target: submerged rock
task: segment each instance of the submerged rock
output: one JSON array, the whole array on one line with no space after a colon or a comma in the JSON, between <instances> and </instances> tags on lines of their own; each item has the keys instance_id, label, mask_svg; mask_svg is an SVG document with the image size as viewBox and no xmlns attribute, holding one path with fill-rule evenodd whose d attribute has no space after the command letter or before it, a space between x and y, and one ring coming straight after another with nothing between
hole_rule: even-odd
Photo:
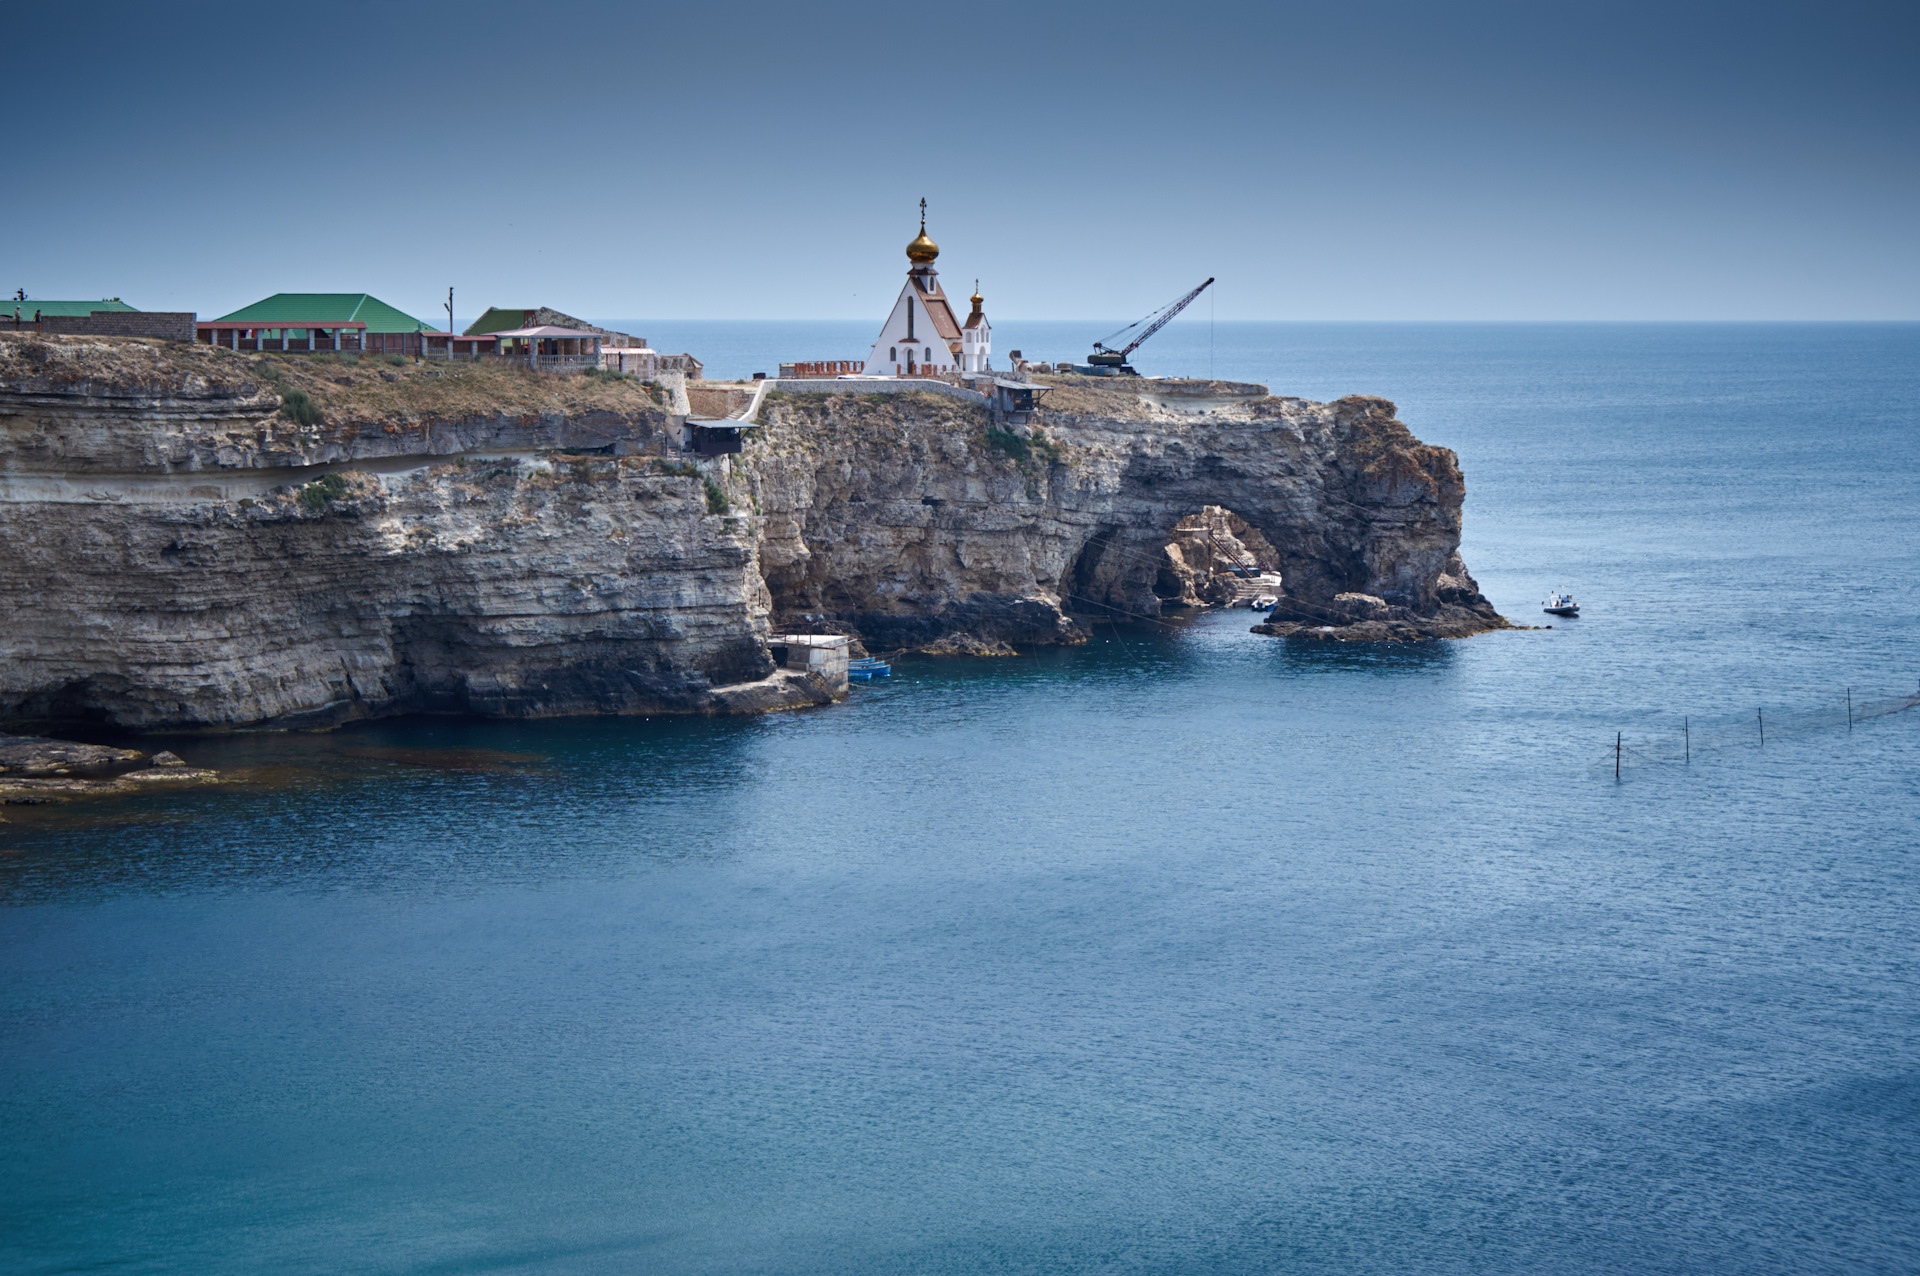
<instances>
[{"instance_id":1,"label":"submerged rock","mask_svg":"<svg viewBox=\"0 0 1920 1276\"><path fill-rule=\"evenodd\" d=\"M136 751L48 738L0 735L0 777L108 776L150 763L146 754Z\"/></svg>"},{"instance_id":2,"label":"submerged rock","mask_svg":"<svg viewBox=\"0 0 1920 1276\"><path fill-rule=\"evenodd\" d=\"M0 735L0 805L28 805L147 790L156 784L213 782L219 778L214 771L190 767L178 756L166 750L150 757L138 751L48 738Z\"/></svg>"},{"instance_id":3,"label":"submerged rock","mask_svg":"<svg viewBox=\"0 0 1920 1276\"><path fill-rule=\"evenodd\" d=\"M1012 646L1003 641L982 639L968 633L962 632L947 635L918 649L924 654L938 656L1010 657L1019 654Z\"/></svg>"}]
</instances>

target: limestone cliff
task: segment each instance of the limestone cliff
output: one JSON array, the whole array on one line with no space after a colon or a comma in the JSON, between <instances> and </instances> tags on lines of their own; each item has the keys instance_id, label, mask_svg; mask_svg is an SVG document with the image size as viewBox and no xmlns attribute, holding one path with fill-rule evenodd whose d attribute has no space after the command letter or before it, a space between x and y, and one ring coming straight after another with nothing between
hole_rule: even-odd
<instances>
[{"instance_id":1,"label":"limestone cliff","mask_svg":"<svg viewBox=\"0 0 1920 1276\"><path fill-rule=\"evenodd\" d=\"M370 361L354 366L254 359L208 348L7 338L0 352L0 722L104 721L132 727L326 724L369 715L437 711L512 716L597 712L718 711L825 699L816 689L786 685L715 691L768 678L765 607L750 519L710 515L703 476L649 457L608 455L614 444L643 445L657 438L668 417L642 388L520 374L520 385L494 369L453 370L432 379ZM321 418L305 426L276 412L297 389Z\"/></svg>"},{"instance_id":2,"label":"limestone cliff","mask_svg":"<svg viewBox=\"0 0 1920 1276\"><path fill-rule=\"evenodd\" d=\"M983 410L929 396L790 395L770 399L742 468L765 520L760 560L777 610L797 623L841 623L873 646L917 646L956 631L1016 645L1076 640L1075 614L1096 618L1157 617L1169 600L1157 589L1180 523L1211 505L1226 507L1277 556L1286 594L1265 632L1342 637L1408 638L1460 636L1503 625L1457 558L1464 482L1452 452L1418 442L1382 398L1353 397L1329 405L1267 395L1263 387L1217 382L1166 382L1059 378L1037 425L1024 435L995 429Z\"/></svg>"},{"instance_id":3,"label":"limestone cliff","mask_svg":"<svg viewBox=\"0 0 1920 1276\"><path fill-rule=\"evenodd\" d=\"M1062 382L1035 429L995 430L985 410L939 396L770 394L742 455L698 462L666 453L689 398L622 379L245 354L165 343L0 335L0 725L96 720L130 727L303 725L417 711L519 716L596 712L740 712L826 700L805 675L775 674L766 648L769 622L852 631L874 647L1078 641L1083 616L1159 615L1156 585L1177 522L1211 504L1227 507L1279 555L1288 623L1339 636L1438 636L1500 625L1457 560L1462 479L1451 452L1421 445L1377 398L1316 405L1224 383Z\"/></svg>"}]
</instances>

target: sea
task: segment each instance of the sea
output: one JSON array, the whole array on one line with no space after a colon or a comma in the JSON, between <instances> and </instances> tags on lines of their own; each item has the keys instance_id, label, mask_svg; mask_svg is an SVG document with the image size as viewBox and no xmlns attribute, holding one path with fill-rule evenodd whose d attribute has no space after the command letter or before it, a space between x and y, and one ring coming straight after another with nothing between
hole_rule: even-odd
<instances>
[{"instance_id":1,"label":"sea","mask_svg":"<svg viewBox=\"0 0 1920 1276\"><path fill-rule=\"evenodd\" d=\"M1306 398L1385 395L1421 439L1455 449L1467 478L1463 556L1489 598L1525 629L1415 645L1305 645L1251 635L1246 611L1096 631L1087 646L994 659L907 658L837 708L744 720L393 721L326 733L144 739L232 774L232 786L0 815L0 1270L9 1273L940 1273L1902 1273L1920 1270L1920 711L1867 714L1920 690L1920 324L1235 324L1177 321L1138 352L1142 372L1252 380ZM696 352L713 376L773 372L782 359L862 358L871 325L628 321L660 350ZM1115 324L1004 322L994 341L1036 359L1078 358ZM1540 613L1554 588L1584 604L1577 621Z\"/></svg>"}]
</instances>

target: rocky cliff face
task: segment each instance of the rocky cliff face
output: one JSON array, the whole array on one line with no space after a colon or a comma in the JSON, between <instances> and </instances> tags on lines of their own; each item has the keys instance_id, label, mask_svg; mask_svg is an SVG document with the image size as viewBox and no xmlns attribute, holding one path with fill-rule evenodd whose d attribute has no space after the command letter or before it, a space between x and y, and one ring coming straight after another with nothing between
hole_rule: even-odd
<instances>
[{"instance_id":1,"label":"rocky cliff face","mask_svg":"<svg viewBox=\"0 0 1920 1276\"><path fill-rule=\"evenodd\" d=\"M687 400L634 384L485 367L448 369L255 357L205 347L0 334L0 723L109 722L131 727L304 725L415 711L495 715L750 711L826 700L804 675L775 674L767 653L768 622L854 631L873 647L923 646L965 634L980 642L1074 642L1083 634L1073 615L1158 615L1155 585L1177 522L1211 504L1230 508L1279 553L1290 617L1340 635L1363 623L1390 637L1453 634L1500 625L1457 560L1461 479L1451 453L1419 444L1377 398L1316 405L1221 383L1063 384L1033 437L994 430L984 410L933 396L770 396L745 453L695 465L661 453Z\"/></svg>"},{"instance_id":2,"label":"rocky cliff face","mask_svg":"<svg viewBox=\"0 0 1920 1276\"><path fill-rule=\"evenodd\" d=\"M201 348L0 340L0 678L0 721L106 721L128 726L316 725L381 714L440 711L510 716L596 712L712 711L823 700L817 689L784 685L715 691L773 675L764 642L767 610L750 519L711 516L702 475L643 455L611 456L655 443L668 417L640 390L544 405L496 386L473 408L440 414L393 409L363 395L405 375L429 405L466 390L456 372L421 385L418 371L305 364L268 380L246 357ZM284 391L308 392L323 420L305 426L275 414Z\"/></svg>"},{"instance_id":3,"label":"rocky cliff face","mask_svg":"<svg viewBox=\"0 0 1920 1276\"><path fill-rule=\"evenodd\" d=\"M1457 558L1464 482L1452 452L1419 443L1385 400L1357 396L1330 405L1270 396L1258 385L1062 378L1029 437L996 430L982 410L932 397L787 396L763 407L764 428L742 466L766 521L760 553L766 581L782 616L847 625L872 646L919 645L955 631L1013 644L1075 640L1081 629L1070 617L1154 617L1169 600L1156 589L1181 522L1210 505L1227 507L1277 554L1286 594L1268 631L1346 637L1353 623L1376 625L1367 638L1451 637L1503 626Z\"/></svg>"}]
</instances>

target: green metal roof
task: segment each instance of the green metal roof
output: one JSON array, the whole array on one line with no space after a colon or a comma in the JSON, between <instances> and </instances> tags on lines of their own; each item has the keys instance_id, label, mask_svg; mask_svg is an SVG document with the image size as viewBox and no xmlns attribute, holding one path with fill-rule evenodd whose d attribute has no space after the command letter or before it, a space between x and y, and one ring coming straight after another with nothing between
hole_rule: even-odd
<instances>
[{"instance_id":1,"label":"green metal roof","mask_svg":"<svg viewBox=\"0 0 1920 1276\"><path fill-rule=\"evenodd\" d=\"M528 325L530 316L536 308L507 308L491 307L477 320L464 331L463 335L484 335L490 333L514 330Z\"/></svg>"},{"instance_id":2,"label":"green metal roof","mask_svg":"<svg viewBox=\"0 0 1920 1276\"><path fill-rule=\"evenodd\" d=\"M7 297L0 307L9 317L17 309L23 317L29 317L36 311L47 317L84 317L96 311L133 312L137 309L115 298L89 301L59 300L46 300L30 297L23 301Z\"/></svg>"},{"instance_id":3,"label":"green metal roof","mask_svg":"<svg viewBox=\"0 0 1920 1276\"><path fill-rule=\"evenodd\" d=\"M363 322L370 333L392 333L435 330L430 325L409 316L367 294L283 294L277 294L219 318L216 322L251 321L262 327L325 326L330 323Z\"/></svg>"}]
</instances>

